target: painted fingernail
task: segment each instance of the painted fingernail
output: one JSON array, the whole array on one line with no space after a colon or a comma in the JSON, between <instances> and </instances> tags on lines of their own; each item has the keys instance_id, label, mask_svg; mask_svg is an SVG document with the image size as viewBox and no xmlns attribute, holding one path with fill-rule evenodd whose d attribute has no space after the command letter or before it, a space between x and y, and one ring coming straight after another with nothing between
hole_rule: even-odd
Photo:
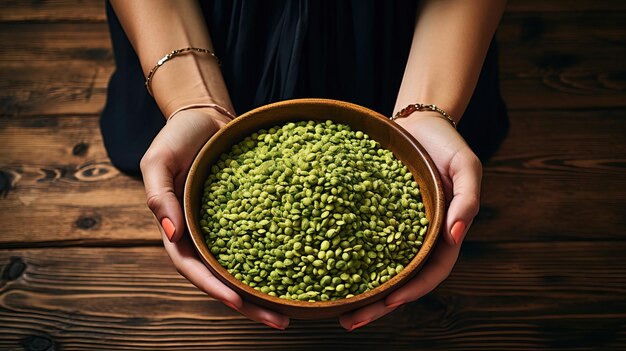
<instances>
[{"instance_id":1,"label":"painted fingernail","mask_svg":"<svg viewBox=\"0 0 626 351\"><path fill-rule=\"evenodd\" d=\"M272 322L266 320L262 320L262 322L272 328L280 330L285 330L285 328L277 325Z\"/></svg>"},{"instance_id":2,"label":"painted fingernail","mask_svg":"<svg viewBox=\"0 0 626 351\"><path fill-rule=\"evenodd\" d=\"M397 301L399 302L396 302L386 306L388 310L389 309L392 309L404 304L406 302L402 301Z\"/></svg>"},{"instance_id":3,"label":"painted fingernail","mask_svg":"<svg viewBox=\"0 0 626 351\"><path fill-rule=\"evenodd\" d=\"M458 245L462 239L462 237L466 228L466 225L461 221L457 221L453 226L450 233L452 236L454 240L456 245Z\"/></svg>"},{"instance_id":4,"label":"painted fingernail","mask_svg":"<svg viewBox=\"0 0 626 351\"><path fill-rule=\"evenodd\" d=\"M175 232L175 227L173 223L169 218L166 217L162 219L161 224L164 230L166 235L171 242L171 240Z\"/></svg>"},{"instance_id":5,"label":"painted fingernail","mask_svg":"<svg viewBox=\"0 0 626 351\"><path fill-rule=\"evenodd\" d=\"M371 322L370 318L365 320L360 322L352 325L352 327L347 331L352 331L359 328L364 326Z\"/></svg>"}]
</instances>

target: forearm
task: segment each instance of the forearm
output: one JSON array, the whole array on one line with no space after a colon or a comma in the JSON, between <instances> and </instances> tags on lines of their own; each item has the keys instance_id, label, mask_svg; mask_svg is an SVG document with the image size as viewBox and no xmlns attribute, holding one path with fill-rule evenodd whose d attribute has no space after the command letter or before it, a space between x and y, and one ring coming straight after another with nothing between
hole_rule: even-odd
<instances>
[{"instance_id":1,"label":"forearm","mask_svg":"<svg viewBox=\"0 0 626 351\"><path fill-rule=\"evenodd\" d=\"M406 69L393 113L412 103L434 104L451 114L458 123L468 104L474 90L489 45L501 17L506 1L502 0L429 0L422 3L417 17L415 31Z\"/></svg>"},{"instance_id":2,"label":"forearm","mask_svg":"<svg viewBox=\"0 0 626 351\"><path fill-rule=\"evenodd\" d=\"M160 58L173 50L188 47L206 48L214 51L205 21L197 2L186 0L181 1L163 0L111 0L112 5L122 25L140 60L145 77ZM182 106L198 103L214 103L234 112L218 63L211 55L199 53L188 53L172 59L159 68L152 79L151 86L154 97L161 110L166 117Z\"/></svg>"}]
</instances>

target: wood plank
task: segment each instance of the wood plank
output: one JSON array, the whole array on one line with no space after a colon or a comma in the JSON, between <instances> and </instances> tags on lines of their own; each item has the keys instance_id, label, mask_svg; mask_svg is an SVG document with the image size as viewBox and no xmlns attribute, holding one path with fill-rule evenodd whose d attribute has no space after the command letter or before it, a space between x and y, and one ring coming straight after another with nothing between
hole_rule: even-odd
<instances>
[{"instance_id":1,"label":"wood plank","mask_svg":"<svg viewBox=\"0 0 626 351\"><path fill-rule=\"evenodd\" d=\"M145 201L140 181L122 175L112 167L103 148L96 115L103 106L108 78L113 69L102 0L25 2L4 0L0 14L0 51L0 176L7 176L15 187L4 196L0 188L0 270L0 349L113 350L119 349L216 350L250 349L269 350L316 349L403 350L428 349L463 350L626 349L626 267L624 234L626 199L626 130L623 58L626 54L626 2L605 0L511 0L498 35L500 39L503 93L512 111L512 132L498 155L486 166L482 208L451 278L432 294L357 332L345 333L335 321L295 322L284 334L247 320L201 293L176 274L163 250Z\"/></svg>"},{"instance_id":2,"label":"wood plank","mask_svg":"<svg viewBox=\"0 0 626 351\"><path fill-rule=\"evenodd\" d=\"M618 12L584 14L576 13L505 13L498 30L498 39L500 46L532 50L537 54L546 50L537 50L538 45L548 49L553 49L555 45L561 45L575 53L583 54L578 46L574 51L570 45L582 45L597 44L591 52L608 47L612 44L623 44L626 40L626 26L622 25L626 19L626 14ZM6 53L0 57L0 62L20 62L25 60L46 62L53 61L82 60L87 61L108 61L112 59L111 48L107 23L0 23L0 47ZM519 53L506 57L519 60ZM620 49L619 45L614 49ZM590 56L584 56L587 60Z\"/></svg>"},{"instance_id":3,"label":"wood plank","mask_svg":"<svg viewBox=\"0 0 626 351\"><path fill-rule=\"evenodd\" d=\"M622 62L626 54L626 27L620 24L626 22L626 14L622 12L608 13L513 13L505 16L498 32L501 50L501 83L504 96L510 109L625 107L626 102L626 76ZM63 23L57 24L7 23L0 25L0 48L5 54L0 60L0 75L4 78L0 83L0 115L69 114L99 113L105 100L106 88L113 66L106 25L102 23Z\"/></svg>"},{"instance_id":4,"label":"wood plank","mask_svg":"<svg viewBox=\"0 0 626 351\"><path fill-rule=\"evenodd\" d=\"M503 45L522 45L537 50L537 45L544 45L544 48L550 48L555 44L565 44L586 43L605 44L609 43L618 44L623 43L626 39L624 35L626 31L623 24L623 20L626 15L623 11L611 11L604 13L571 13L567 12L549 13L540 12L536 13L504 13L497 31L499 43ZM579 46L575 52L581 49Z\"/></svg>"},{"instance_id":5,"label":"wood plank","mask_svg":"<svg viewBox=\"0 0 626 351\"><path fill-rule=\"evenodd\" d=\"M111 164L103 147L97 116L74 116L70 117L51 117L20 119L0 119L0 140L4 141L0 155L0 170L10 178L14 189L9 191L6 197L0 199L0 222L4 224L0 241L2 246L22 246L27 243L41 245L58 245L99 243L116 245L122 242L126 245L136 242L157 243L161 240L151 215L145 204L145 195L141 181L121 174Z\"/></svg>"},{"instance_id":6,"label":"wood plank","mask_svg":"<svg viewBox=\"0 0 626 351\"><path fill-rule=\"evenodd\" d=\"M622 214L626 204L626 180L624 176L626 161L626 119L620 110L600 111L567 111L515 112L511 114L511 131L501 150L485 168L481 213L468 237L468 241L527 241L623 239L626 217ZM110 163L104 150L96 116L0 118L0 139L5 144L0 153L0 170L11 178L14 187L5 198L0 198L0 220L4 229L0 234L0 244L5 247L33 245L126 245L133 243L158 244L159 237L150 214L145 205L145 195L140 181L120 174ZM55 223L55 236L50 235L50 223ZM612 147L607 147L607 140L614 140ZM573 219L568 221L561 220L566 216Z\"/></svg>"},{"instance_id":7,"label":"wood plank","mask_svg":"<svg viewBox=\"0 0 626 351\"><path fill-rule=\"evenodd\" d=\"M0 151L0 163L15 167L32 164L40 164L45 167L69 167L95 160L101 163L107 161L107 155L99 128L99 115L83 115L81 116L42 116L22 119L10 118L0 118L0 138L3 143L3 147Z\"/></svg>"},{"instance_id":8,"label":"wood plank","mask_svg":"<svg viewBox=\"0 0 626 351\"><path fill-rule=\"evenodd\" d=\"M485 165L481 210L471 233L472 240L527 240L600 239L596 235L606 238L623 239L626 220L623 210L626 205L626 120L623 110L607 111L550 111L512 112L510 133L501 148L492 160ZM611 147L606 146L611 139Z\"/></svg>"},{"instance_id":9,"label":"wood plank","mask_svg":"<svg viewBox=\"0 0 626 351\"><path fill-rule=\"evenodd\" d=\"M84 61L111 64L113 59L110 37L107 23L17 23L5 24L0 23L0 46L5 53L0 59L0 63L10 63L21 62L26 59L31 63L36 63L78 61Z\"/></svg>"},{"instance_id":10,"label":"wood plank","mask_svg":"<svg viewBox=\"0 0 626 351\"><path fill-rule=\"evenodd\" d=\"M48 22L69 21L75 21L102 22L106 21L105 8L105 2L97 0L49 0L45 1L29 2L17 0L3 0L2 5L3 9L0 13L0 21L4 22L19 21L44 21Z\"/></svg>"},{"instance_id":11,"label":"wood plank","mask_svg":"<svg viewBox=\"0 0 626 351\"><path fill-rule=\"evenodd\" d=\"M40 163L44 166L65 166L85 163L91 160L106 161L107 154L102 141L102 137L100 133L99 116L95 115L87 115L83 116L48 116L19 119L15 118L0 118L0 138L3 144L4 150L11 150L0 154L0 162L5 165L19 166Z\"/></svg>"},{"instance_id":12,"label":"wood plank","mask_svg":"<svg viewBox=\"0 0 626 351\"><path fill-rule=\"evenodd\" d=\"M114 69L113 58L107 25L103 23L63 23L59 24L41 23L15 23L11 24L0 24L0 49L6 53L0 61L0 74L3 78L0 82L0 113L7 115L59 114L74 114L99 113L104 105L109 78Z\"/></svg>"},{"instance_id":13,"label":"wood plank","mask_svg":"<svg viewBox=\"0 0 626 351\"><path fill-rule=\"evenodd\" d=\"M100 113L105 103L108 80L114 69L112 65L102 65L82 62L65 62L65 63L13 65L4 64L0 66L0 74L3 78L0 82L0 115L23 116L28 116L44 114L93 114Z\"/></svg>"},{"instance_id":14,"label":"wood plank","mask_svg":"<svg viewBox=\"0 0 626 351\"><path fill-rule=\"evenodd\" d=\"M104 106L108 81L114 69L112 65L101 65L79 62L73 62L64 64L6 65L0 66L0 73L5 79L0 82L0 115L21 116L29 116L45 114L88 114L99 113ZM502 72L501 87L503 96L510 110L523 110L577 108L623 108L626 104L626 77L621 70L605 70L602 62L586 63L578 69L525 69L518 72ZM600 57L625 57L610 51L600 53Z\"/></svg>"},{"instance_id":15,"label":"wood plank","mask_svg":"<svg viewBox=\"0 0 626 351\"><path fill-rule=\"evenodd\" d=\"M626 243L600 242L593 243L559 243L477 244L467 245L451 277L433 293L416 303L411 304L359 331L347 334L334 320L316 321L293 321L288 331L278 332L248 320L219 303L203 295L177 274L161 248L78 248L35 250L5 250L0 252L0 261L6 272L13 256L13 262L0 287L0 349L19 349L21 340L33 335L52 339L60 350L118 349L185 350L199 349L228 350L251 348L262 350L317 349L324 347L365 350L395 349L400 350L430 349L455 350L620 349L626 345L626 260L623 255ZM26 267L19 275L20 259Z\"/></svg>"},{"instance_id":16,"label":"wood plank","mask_svg":"<svg viewBox=\"0 0 626 351\"><path fill-rule=\"evenodd\" d=\"M106 21L103 1L97 0L55 0L35 3L16 0L2 0L3 9L0 13L0 22L32 21L51 22L70 21L101 22ZM509 0L507 3L506 12L566 12L619 11L626 10L626 5L623 1L615 0L553 0L549 1L541 0Z\"/></svg>"},{"instance_id":17,"label":"wood plank","mask_svg":"<svg viewBox=\"0 0 626 351\"><path fill-rule=\"evenodd\" d=\"M500 68L502 92L509 107L513 109L559 108L563 107L574 108L606 106L622 106L626 98L626 87L623 60L626 55L626 27L622 25L626 19L624 12L597 14L563 13L535 14L506 14L498 31L497 37L500 48Z\"/></svg>"},{"instance_id":18,"label":"wood plank","mask_svg":"<svg viewBox=\"0 0 626 351\"><path fill-rule=\"evenodd\" d=\"M507 0L506 13L513 12L567 12L618 11L622 11L626 10L626 3L618 0L578 0L574 1L568 0L552 0L548 1L540 0Z\"/></svg>"}]
</instances>

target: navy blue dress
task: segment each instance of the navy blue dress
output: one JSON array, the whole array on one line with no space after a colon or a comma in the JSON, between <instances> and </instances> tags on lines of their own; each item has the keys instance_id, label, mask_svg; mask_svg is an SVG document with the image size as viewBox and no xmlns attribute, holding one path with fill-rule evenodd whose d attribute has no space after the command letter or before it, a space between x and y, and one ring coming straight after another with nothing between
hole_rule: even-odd
<instances>
[{"instance_id":1,"label":"navy blue dress","mask_svg":"<svg viewBox=\"0 0 626 351\"><path fill-rule=\"evenodd\" d=\"M222 62L221 68L233 105L239 114L268 103L294 98L313 97L339 99L362 105L389 116L392 112L409 53L416 17L416 1L352 0L299 0L293 1L218 0L200 2L214 44L215 52ZM139 175L139 161L155 136L164 124L164 119L153 98L147 93L139 60L112 9L107 2L107 12L116 65L116 69L110 80L106 104L101 117L101 128L105 146L114 165L124 172ZM508 127L507 113L499 92L496 45L492 42L472 98L459 126L459 130L477 155L484 161L494 153L506 134Z\"/></svg>"}]
</instances>

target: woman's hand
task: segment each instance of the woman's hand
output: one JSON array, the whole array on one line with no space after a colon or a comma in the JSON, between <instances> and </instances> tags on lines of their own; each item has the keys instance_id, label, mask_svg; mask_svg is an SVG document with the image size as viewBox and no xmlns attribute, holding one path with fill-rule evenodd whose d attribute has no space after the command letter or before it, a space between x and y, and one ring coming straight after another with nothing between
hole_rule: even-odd
<instances>
[{"instance_id":1,"label":"woman's hand","mask_svg":"<svg viewBox=\"0 0 626 351\"><path fill-rule=\"evenodd\" d=\"M158 222L165 248L178 272L200 289L212 297L219 300L253 320L262 322L274 328L283 329L290 323L288 318L273 311L256 306L242 300L240 296L215 277L198 258L189 238L185 233L186 227L181 202L185 180L190 166L197 152L211 136L227 123L229 119L210 108L183 110L178 113L162 128L141 160L141 168L147 196L147 203Z\"/></svg>"},{"instance_id":2,"label":"woman's hand","mask_svg":"<svg viewBox=\"0 0 626 351\"><path fill-rule=\"evenodd\" d=\"M365 325L383 316L404 304L418 299L431 291L448 277L458 257L461 244L479 208L480 190L482 171L481 163L460 135L446 120L429 112L417 112L409 117L398 119L397 123L403 127L417 139L430 155L440 174L448 207L445 221L442 228L442 236L424 267L414 278L382 300L341 316L339 321L343 327L350 331Z\"/></svg>"}]
</instances>

